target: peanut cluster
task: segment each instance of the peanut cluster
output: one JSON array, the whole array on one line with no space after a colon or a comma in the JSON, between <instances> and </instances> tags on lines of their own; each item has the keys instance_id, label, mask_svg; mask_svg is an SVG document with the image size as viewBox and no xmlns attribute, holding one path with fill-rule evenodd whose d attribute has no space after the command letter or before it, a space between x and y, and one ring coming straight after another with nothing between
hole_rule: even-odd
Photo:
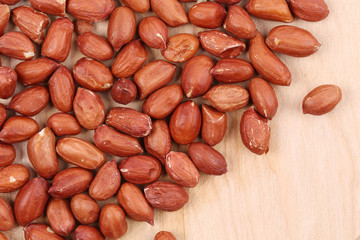
<instances>
[{"instance_id":1,"label":"peanut cluster","mask_svg":"<svg viewBox=\"0 0 360 240\"><path fill-rule=\"evenodd\" d=\"M0 0L0 53L5 57L23 60L14 69L4 66L0 67L0 99L10 99L6 105L0 105L0 193L18 192L13 207L0 196L0 231L9 231L17 224L24 227L25 239L63 239L71 235L74 239L116 239L127 233L127 217L154 225L154 208L163 211L178 211L190 200L186 188L193 188L198 185L201 174L220 175L227 173L227 163L223 155L212 147L222 141L227 131L227 113L247 107L251 98L253 105L243 113L240 124L240 132L243 144L253 153L261 155L269 152L270 122L278 110L278 100L271 84L289 86L291 82L291 71L272 51L298 57L305 57L317 52L321 45L309 31L294 26L284 25L273 28L266 38L259 32L250 15L261 19L290 23L297 17L307 21L320 21L328 16L329 11L324 0L249 0L245 8L238 3L242 0L221 0L203 2L195 4L188 0L121 0L122 6L116 7L114 0L29 0L31 6L25 6L21 0ZM322 85L306 95L303 104L304 113L322 115L332 110L341 101L341 89L334 85ZM16 157L15 144L27 141L27 155L32 166L30 170L22 164L13 164ZM169 37L169 27L177 27L190 23L199 28L206 28L197 34L179 33ZM50 104L59 111L48 118L45 128L41 129L37 121L32 118L44 110ZM72 48L78 49L85 57L78 59L70 69L62 64L69 56ZM107 37L93 33L94 24L108 20ZM158 240L175 239L171 232L159 232L154 238ZM141 111L124 106L137 99L143 100ZM84 130L94 130L92 142L77 136ZM11 16L12 22L21 30L4 32ZM117 105L108 110L103 99L110 96ZM50 226L33 222L45 213ZM175 144L188 146L187 153L172 150ZM152 59L152 51L159 51L164 59ZM179 68L183 68L179 77L181 84L173 83ZM238 57L246 52L247 44L250 62ZM99 201L111 200L115 196L118 203L99 204ZM109 155L123 159L118 164L115 159L106 161ZM249 80L248 89L238 84ZM163 180L164 170L172 181ZM16 87L27 86L15 95ZM198 101L207 102L200 109L197 105ZM30 179L32 168L38 176ZM154 16L143 17L151 9ZM72 42L74 30L76 34L76 44ZM208 54L198 54L203 48ZM8 239L1 232L0 239ZM200 134L202 141L197 141Z\"/></svg>"}]
</instances>

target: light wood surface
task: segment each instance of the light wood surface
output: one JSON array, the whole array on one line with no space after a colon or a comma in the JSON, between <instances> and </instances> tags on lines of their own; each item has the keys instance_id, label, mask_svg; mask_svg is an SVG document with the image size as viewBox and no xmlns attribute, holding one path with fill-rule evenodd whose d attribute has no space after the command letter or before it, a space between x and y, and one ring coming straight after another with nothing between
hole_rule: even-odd
<instances>
[{"instance_id":1,"label":"light wood surface","mask_svg":"<svg viewBox=\"0 0 360 240\"><path fill-rule=\"evenodd\" d=\"M280 108L271 123L272 130L270 152L263 156L256 156L244 147L240 139L239 126L241 115L245 109L228 113L228 128L225 139L215 147L226 157L228 164L228 174L216 177L202 174L199 185L195 188L189 190L190 201L183 209L172 213L155 211L155 226L128 220L128 233L121 239L128 240L151 240L159 230L172 231L178 240L355 240L360 234L360 142L359 107L360 78L359 74L360 62L360 40L360 2L356 0L341 1L326 0L331 13L324 21L313 23L296 19L291 25L305 28L314 34L323 45L317 54L306 58L295 58L278 54L292 72L293 81L290 87L275 86ZM329 83L342 87L343 99L332 113L322 116L302 115L301 104L304 96L316 86ZM16 144L17 156L15 162L31 167L25 150L26 143ZM265 36L273 27L283 24L278 22L271 22L253 18L258 28ZM48 117L57 111L50 105L35 118L43 128ZM169 28L169 36L179 32L186 32L196 34L203 29L187 25L176 29ZM73 51L64 64L70 67L83 55L75 50L76 46L74 33ZM23 239L22 227L17 227L10 232L4 233L11 239ZM106 36L107 21L96 25L96 33ZM120 105L110 101L109 93L101 94L105 102L107 110L112 106ZM158 50L149 49L149 61L162 58ZM9 65L13 67L19 62L2 56L3 65ZM92 140L93 131L83 132L78 136ZM179 81L183 64L180 63L174 82ZM12 204L17 192L4 195ZM137 101L129 105L140 110L141 102ZM186 151L186 147L173 145L173 150ZM186 7L187 11L194 3L188 3ZM44 217L37 222L47 222ZM240 58L248 59L247 53ZM61 159L62 168L67 167ZM19 85L16 92L23 88ZM11 23L9 29L15 28ZM246 0L240 4L245 6ZM107 202L117 202L113 199ZM205 53L199 50L198 54ZM5 104L9 101L0 101ZM106 62L109 66L111 61Z\"/></svg>"}]
</instances>

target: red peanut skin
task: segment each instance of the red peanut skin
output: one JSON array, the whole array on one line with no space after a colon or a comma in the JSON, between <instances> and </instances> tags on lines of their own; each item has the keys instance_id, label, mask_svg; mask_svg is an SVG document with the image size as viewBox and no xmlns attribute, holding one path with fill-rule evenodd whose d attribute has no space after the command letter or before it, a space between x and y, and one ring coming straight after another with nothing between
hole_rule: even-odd
<instances>
[{"instance_id":1,"label":"red peanut skin","mask_svg":"<svg viewBox=\"0 0 360 240\"><path fill-rule=\"evenodd\" d=\"M185 145L189 144L195 140L199 133L201 128L201 114L199 109L197 105L192 101L187 101L178 106L172 115L170 120L169 127L172 139L177 143Z\"/></svg>"},{"instance_id":2,"label":"red peanut skin","mask_svg":"<svg viewBox=\"0 0 360 240\"><path fill-rule=\"evenodd\" d=\"M208 56L204 55L200 55L194 57L187 62L183 70L181 78L181 82L185 95L189 98L195 98L205 94L210 87L213 81L213 78L210 72L214 65L214 63Z\"/></svg>"},{"instance_id":3,"label":"red peanut skin","mask_svg":"<svg viewBox=\"0 0 360 240\"><path fill-rule=\"evenodd\" d=\"M89 59L84 57L77 61L73 68L73 72L75 81L81 86L93 91L107 91L112 87L113 83L113 76L111 72L106 65L99 61L93 59Z\"/></svg>"},{"instance_id":4,"label":"red peanut skin","mask_svg":"<svg viewBox=\"0 0 360 240\"><path fill-rule=\"evenodd\" d=\"M4 32L6 27L9 20L10 14L10 10L8 5L2 4L0 6L0 37Z\"/></svg>"},{"instance_id":5,"label":"red peanut skin","mask_svg":"<svg viewBox=\"0 0 360 240\"><path fill-rule=\"evenodd\" d=\"M121 176L114 158L113 160L104 164L100 169L93 180L89 188L89 192L90 196L96 200L101 201L106 200L115 195L118 190L120 186L121 180Z\"/></svg>"},{"instance_id":6,"label":"red peanut skin","mask_svg":"<svg viewBox=\"0 0 360 240\"><path fill-rule=\"evenodd\" d=\"M122 3L126 6L132 9L133 11L141 13L145 13L149 11L150 7L150 3L149 0L121 0Z\"/></svg>"},{"instance_id":7,"label":"red peanut skin","mask_svg":"<svg viewBox=\"0 0 360 240\"><path fill-rule=\"evenodd\" d=\"M6 33L0 37L0 53L11 58L13 58L21 60L29 60L35 57L35 48L33 42L24 34L20 32L12 31Z\"/></svg>"},{"instance_id":8,"label":"red peanut skin","mask_svg":"<svg viewBox=\"0 0 360 240\"><path fill-rule=\"evenodd\" d=\"M218 111L211 107L204 104L202 106L202 128L201 132L203 140L211 146L213 146L220 142L224 138L227 128L227 117L226 113L225 113Z\"/></svg>"},{"instance_id":9,"label":"red peanut skin","mask_svg":"<svg viewBox=\"0 0 360 240\"><path fill-rule=\"evenodd\" d=\"M15 111L23 115L28 116L34 116L41 112L48 104L49 100L49 93L47 88L43 86L35 86L26 89L21 92L17 94L13 97L8 105L8 109L14 110Z\"/></svg>"},{"instance_id":10,"label":"red peanut skin","mask_svg":"<svg viewBox=\"0 0 360 240\"><path fill-rule=\"evenodd\" d=\"M24 166L19 164L12 164L10 165L5 167L1 169L0 170L0 192L2 193L6 193L15 191L20 188L27 182L30 177L30 173L28 169Z\"/></svg>"},{"instance_id":11,"label":"red peanut skin","mask_svg":"<svg viewBox=\"0 0 360 240\"><path fill-rule=\"evenodd\" d=\"M86 32L77 37L77 45L80 51L87 57L102 61L108 60L112 58L114 53L112 47L108 41L104 38L100 36L90 32Z\"/></svg>"},{"instance_id":12,"label":"red peanut skin","mask_svg":"<svg viewBox=\"0 0 360 240\"><path fill-rule=\"evenodd\" d=\"M22 187L22 189L18 193L15 199L14 206L14 210L16 219L19 225L24 226L38 218L43 214L49 195L47 192L50 186L50 185L44 178L38 177L40 178L35 178L30 181Z\"/></svg>"},{"instance_id":13,"label":"red peanut skin","mask_svg":"<svg viewBox=\"0 0 360 240\"><path fill-rule=\"evenodd\" d=\"M166 117L171 114L178 105L179 105L183 98L183 90L181 86L177 84L171 84L160 89L151 94L143 103L142 109L144 113L148 114L151 117L157 119L162 119Z\"/></svg>"},{"instance_id":14,"label":"red peanut skin","mask_svg":"<svg viewBox=\"0 0 360 240\"><path fill-rule=\"evenodd\" d=\"M247 148L252 152L259 155L266 154L269 150L269 145L271 128L268 124L268 120L264 118L256 112L253 106L243 113L240 124L240 132L242 141Z\"/></svg>"},{"instance_id":15,"label":"red peanut skin","mask_svg":"<svg viewBox=\"0 0 360 240\"><path fill-rule=\"evenodd\" d=\"M36 134L28 141L27 148L28 157L32 165L37 173L42 177L49 179L53 178L59 170L59 161L57 157L55 147L56 141L54 133L52 132L50 128L46 127L38 133Z\"/></svg>"},{"instance_id":16,"label":"red peanut skin","mask_svg":"<svg viewBox=\"0 0 360 240\"><path fill-rule=\"evenodd\" d=\"M189 197L187 193L184 188L179 185L170 182L162 181L158 181L147 186L144 190L146 198L150 204L155 208L163 211L167 211L171 212L176 211L182 208L188 201Z\"/></svg>"},{"instance_id":17,"label":"red peanut skin","mask_svg":"<svg viewBox=\"0 0 360 240\"><path fill-rule=\"evenodd\" d=\"M146 114L142 113L130 108L114 107L109 112L106 118L106 124L111 126L124 133L134 137L144 137L150 134L152 127L152 122L150 117Z\"/></svg>"},{"instance_id":18,"label":"red peanut skin","mask_svg":"<svg viewBox=\"0 0 360 240\"><path fill-rule=\"evenodd\" d=\"M148 57L148 53L144 45L140 40L134 40L129 43L123 47L115 59L112 65L111 70L114 76L118 78L124 78L133 76L146 61Z\"/></svg>"},{"instance_id":19,"label":"red peanut skin","mask_svg":"<svg viewBox=\"0 0 360 240\"><path fill-rule=\"evenodd\" d=\"M188 155L182 152L175 152L173 151L168 154L167 154L165 162L166 171L173 181L182 186L188 188L194 188L198 183L200 178L200 174L198 170L191 160L188 156Z\"/></svg>"},{"instance_id":20,"label":"red peanut skin","mask_svg":"<svg viewBox=\"0 0 360 240\"><path fill-rule=\"evenodd\" d=\"M253 38L256 34L256 26L249 15L245 9L238 5L231 5L228 9L228 13L223 26L225 30L233 34L237 37L243 39L249 39Z\"/></svg>"},{"instance_id":21,"label":"red peanut skin","mask_svg":"<svg viewBox=\"0 0 360 240\"><path fill-rule=\"evenodd\" d=\"M8 240L8 239L4 234L0 232L0 240Z\"/></svg>"},{"instance_id":22,"label":"red peanut skin","mask_svg":"<svg viewBox=\"0 0 360 240\"><path fill-rule=\"evenodd\" d=\"M313 54L318 51L321 45L315 37L308 31L299 27L283 25L282 26L278 26L272 29L269 33L266 39L266 44L271 50L295 57L305 57Z\"/></svg>"},{"instance_id":23,"label":"red peanut skin","mask_svg":"<svg viewBox=\"0 0 360 240\"><path fill-rule=\"evenodd\" d=\"M71 46L71 40L74 27L72 22L68 18L60 18L55 20L51 25L49 29L41 50L41 55L51 58L60 62L62 62L66 60L70 52Z\"/></svg>"},{"instance_id":24,"label":"red peanut skin","mask_svg":"<svg viewBox=\"0 0 360 240\"><path fill-rule=\"evenodd\" d=\"M327 5L324 0L314 0L310 1L302 0L289 0L288 3L291 10L294 15L299 18L308 21L317 22L315 21L320 21L324 19L328 16L330 12Z\"/></svg>"},{"instance_id":25,"label":"red peanut skin","mask_svg":"<svg viewBox=\"0 0 360 240\"><path fill-rule=\"evenodd\" d=\"M12 145L0 143L0 167L4 167L9 165L12 164L15 159L16 155L16 152L14 146Z\"/></svg>"},{"instance_id":26,"label":"red peanut skin","mask_svg":"<svg viewBox=\"0 0 360 240\"><path fill-rule=\"evenodd\" d=\"M11 5L13 5L19 2L21 0L0 0L0 3Z\"/></svg>"},{"instance_id":27,"label":"red peanut skin","mask_svg":"<svg viewBox=\"0 0 360 240\"><path fill-rule=\"evenodd\" d=\"M138 88L139 94L139 99L142 100L144 99L153 92L166 85L171 82L175 74L176 66L165 61L160 60L156 60L149 63L136 72L133 79Z\"/></svg>"},{"instance_id":28,"label":"red peanut skin","mask_svg":"<svg viewBox=\"0 0 360 240\"><path fill-rule=\"evenodd\" d=\"M21 142L29 139L30 138L39 131L39 126L35 120L31 118L22 116L16 116L9 118L5 123L1 131L0 132L0 141L10 144L15 143Z\"/></svg>"},{"instance_id":29,"label":"red peanut skin","mask_svg":"<svg viewBox=\"0 0 360 240\"><path fill-rule=\"evenodd\" d=\"M336 106L342 99L342 92L339 87L335 85L328 84L326 85L322 85L317 87L305 96L302 107L304 114L321 115L325 114L333 110Z\"/></svg>"},{"instance_id":30,"label":"red peanut skin","mask_svg":"<svg viewBox=\"0 0 360 240\"><path fill-rule=\"evenodd\" d=\"M48 204L46 211L46 214L49 221L50 225L54 231L58 234L62 236L67 236L74 230L75 226L75 220L72 214L68 200L64 199L51 199Z\"/></svg>"},{"instance_id":31,"label":"red peanut skin","mask_svg":"<svg viewBox=\"0 0 360 240\"><path fill-rule=\"evenodd\" d=\"M175 236L170 232L165 231L161 231L157 233L154 239L155 240L176 240Z\"/></svg>"},{"instance_id":32,"label":"red peanut skin","mask_svg":"<svg viewBox=\"0 0 360 240\"><path fill-rule=\"evenodd\" d=\"M73 102L75 94L75 83L71 72L68 68L64 66L60 66L55 72L52 76L49 81L49 89L50 95L52 102L56 108L60 111L64 112L68 112L72 111L73 106Z\"/></svg>"},{"instance_id":33,"label":"red peanut skin","mask_svg":"<svg viewBox=\"0 0 360 240\"><path fill-rule=\"evenodd\" d=\"M7 111L4 105L0 103L0 130L2 126L5 122L7 117Z\"/></svg>"},{"instance_id":34,"label":"red peanut skin","mask_svg":"<svg viewBox=\"0 0 360 240\"><path fill-rule=\"evenodd\" d=\"M223 58L235 58L244 52L246 48L246 44L240 40L225 33L217 30L210 31L206 31L198 33L202 47L208 52L218 57Z\"/></svg>"},{"instance_id":35,"label":"red peanut skin","mask_svg":"<svg viewBox=\"0 0 360 240\"><path fill-rule=\"evenodd\" d=\"M167 122L163 120L157 120L153 122L153 127L152 131L148 136L144 138L144 144L147 152L161 161L162 164L165 165L165 158L167 154L171 151L171 138L169 128Z\"/></svg>"},{"instance_id":36,"label":"red peanut skin","mask_svg":"<svg viewBox=\"0 0 360 240\"><path fill-rule=\"evenodd\" d=\"M136 138L119 132L113 128L107 125L103 124L98 127L95 131L94 138L95 145L101 150L109 154L121 157L125 157L134 155L142 153L143 149L140 144L138 139Z\"/></svg>"},{"instance_id":37,"label":"red peanut skin","mask_svg":"<svg viewBox=\"0 0 360 240\"><path fill-rule=\"evenodd\" d=\"M25 61L18 64L15 68L16 74L17 72L19 82L26 86L32 85L36 85L40 83L44 82L50 78L50 77L54 72L60 65L55 61L51 59L47 58L38 58L29 61Z\"/></svg>"},{"instance_id":38,"label":"red peanut skin","mask_svg":"<svg viewBox=\"0 0 360 240\"><path fill-rule=\"evenodd\" d=\"M117 81L113 86L111 90L111 96L114 101L118 103L126 105L135 100L135 99L137 95L137 90L136 86L131 80L124 78L122 78Z\"/></svg>"},{"instance_id":39,"label":"red peanut skin","mask_svg":"<svg viewBox=\"0 0 360 240\"><path fill-rule=\"evenodd\" d=\"M246 81L252 77L255 73L255 71L252 65L248 62L244 60L236 58L230 59L226 58L217 62L215 66L212 68L211 73L217 81L224 83L235 83L239 82Z\"/></svg>"},{"instance_id":40,"label":"red peanut skin","mask_svg":"<svg viewBox=\"0 0 360 240\"><path fill-rule=\"evenodd\" d=\"M124 45L128 43L134 38L136 31L136 19L135 15L131 9L127 7L118 7L113 11L109 20L108 30L107 34L110 44L112 45L116 52L120 50Z\"/></svg>"},{"instance_id":41,"label":"red peanut skin","mask_svg":"<svg viewBox=\"0 0 360 240\"><path fill-rule=\"evenodd\" d=\"M12 229L15 225L15 219L14 215L13 210L9 204L1 197L0 198L0 231L8 231Z\"/></svg>"},{"instance_id":42,"label":"red peanut skin","mask_svg":"<svg viewBox=\"0 0 360 240\"><path fill-rule=\"evenodd\" d=\"M278 106L278 102L276 94L274 90L270 84L264 80L260 78L253 78L250 82L249 86L249 90L251 98L254 104L257 111L264 117L270 120L273 118L277 111Z\"/></svg>"},{"instance_id":43,"label":"red peanut skin","mask_svg":"<svg viewBox=\"0 0 360 240\"><path fill-rule=\"evenodd\" d=\"M285 64L266 46L263 36L258 32L255 37L250 40L249 55L250 60L252 64L259 74L263 77L268 81L274 84L279 85L289 86L291 82L291 74L289 70Z\"/></svg>"},{"instance_id":44,"label":"red peanut skin","mask_svg":"<svg viewBox=\"0 0 360 240\"><path fill-rule=\"evenodd\" d=\"M225 159L221 153L220 153L216 150L208 145L204 143L202 143L197 142L189 145L189 154L194 163L198 168L198 169L206 174L213 175L221 175L226 173L227 171L227 164Z\"/></svg>"},{"instance_id":45,"label":"red peanut skin","mask_svg":"<svg viewBox=\"0 0 360 240\"><path fill-rule=\"evenodd\" d=\"M217 2L230 5L233 4L239 3L241 0L214 0Z\"/></svg>"},{"instance_id":46,"label":"red peanut skin","mask_svg":"<svg viewBox=\"0 0 360 240\"><path fill-rule=\"evenodd\" d=\"M246 10L252 15L258 18L259 18L272 21L279 21L287 23L293 22L294 18L291 13L287 3L286 0L274 0L270 1L266 0L249 0L249 1L246 6Z\"/></svg>"},{"instance_id":47,"label":"red peanut skin","mask_svg":"<svg viewBox=\"0 0 360 240\"><path fill-rule=\"evenodd\" d=\"M54 133L58 136L71 135L76 135L80 133L82 129L80 125L74 116L71 115L66 113L55 113L49 118L47 122L47 126L51 128Z\"/></svg>"},{"instance_id":48,"label":"red peanut skin","mask_svg":"<svg viewBox=\"0 0 360 240\"><path fill-rule=\"evenodd\" d=\"M32 8L27 6L21 6L12 10L12 21L19 27L21 31L25 33L31 40L40 45L44 42L45 36L45 31L50 23L50 19L47 15Z\"/></svg>"},{"instance_id":49,"label":"red peanut skin","mask_svg":"<svg viewBox=\"0 0 360 240\"><path fill-rule=\"evenodd\" d=\"M48 192L52 197L57 198L68 198L73 196L86 190L89 186L93 178L92 172L81 168L75 167L73 168L69 168L59 172L53 179L53 184Z\"/></svg>"},{"instance_id":50,"label":"red peanut skin","mask_svg":"<svg viewBox=\"0 0 360 240\"><path fill-rule=\"evenodd\" d=\"M221 4L213 2L200 2L192 7L189 11L189 16L190 22L196 26L204 28L208 28L213 29L217 28L221 26L226 16L226 10Z\"/></svg>"},{"instance_id":51,"label":"red peanut skin","mask_svg":"<svg viewBox=\"0 0 360 240\"><path fill-rule=\"evenodd\" d=\"M109 17L109 16L113 11L115 7L115 4L113 0L94 1L82 0L67 0L67 11L76 18L87 21L92 22L100 22L104 20Z\"/></svg>"},{"instance_id":52,"label":"red peanut skin","mask_svg":"<svg viewBox=\"0 0 360 240\"><path fill-rule=\"evenodd\" d=\"M97 202L87 195L85 194L78 194L71 198L71 208L72 212L77 220L82 224L90 224L96 222L98 219L100 211L100 207Z\"/></svg>"},{"instance_id":53,"label":"red peanut skin","mask_svg":"<svg viewBox=\"0 0 360 240\"><path fill-rule=\"evenodd\" d=\"M53 232L53 231L48 225L44 224L33 223L28 225L24 228L24 230L25 240L41 239L52 240L63 240L65 239L61 237Z\"/></svg>"},{"instance_id":54,"label":"red peanut skin","mask_svg":"<svg viewBox=\"0 0 360 240\"><path fill-rule=\"evenodd\" d=\"M73 103L73 107L75 115L80 125L85 128L90 130L95 129L103 123L105 119L105 106L100 96L96 93L90 90L83 88L78 87Z\"/></svg>"},{"instance_id":55,"label":"red peanut skin","mask_svg":"<svg viewBox=\"0 0 360 240\"><path fill-rule=\"evenodd\" d=\"M106 157L104 153L94 145L87 141L80 138L72 137L66 137L59 140L56 145L56 151L59 156L65 161L71 164L73 164L85 169L93 170L98 168L102 166L106 161Z\"/></svg>"},{"instance_id":56,"label":"red peanut skin","mask_svg":"<svg viewBox=\"0 0 360 240\"><path fill-rule=\"evenodd\" d=\"M128 226L125 218L125 214L121 207L117 205L113 204L107 204L102 210L100 214L99 223L100 229L103 235L107 238L111 239L115 239L119 238L124 235L127 231Z\"/></svg>"},{"instance_id":57,"label":"red peanut skin","mask_svg":"<svg viewBox=\"0 0 360 240\"><path fill-rule=\"evenodd\" d=\"M29 0L29 1L32 6L33 7L38 10L45 13L58 16L65 16L66 6L66 1L46 0Z\"/></svg>"},{"instance_id":58,"label":"red peanut skin","mask_svg":"<svg viewBox=\"0 0 360 240\"><path fill-rule=\"evenodd\" d=\"M137 156L132 156L126 159L122 160L119 166L120 171L124 179L131 183L136 184L142 185L147 184L154 182L159 179L162 171L160 162L152 156L140 155L135 155Z\"/></svg>"},{"instance_id":59,"label":"red peanut skin","mask_svg":"<svg viewBox=\"0 0 360 240\"><path fill-rule=\"evenodd\" d=\"M159 0L150 0L152 11L161 19L168 25L172 27L176 27L188 23L189 21L188 17L184 9L180 3L176 0L169 0L165 1Z\"/></svg>"},{"instance_id":60,"label":"red peanut skin","mask_svg":"<svg viewBox=\"0 0 360 240\"><path fill-rule=\"evenodd\" d=\"M105 240L103 236L97 228L91 226L85 225L81 225L77 227L74 233L74 240Z\"/></svg>"},{"instance_id":61,"label":"red peanut skin","mask_svg":"<svg viewBox=\"0 0 360 240\"><path fill-rule=\"evenodd\" d=\"M136 221L144 221L150 224L150 225L154 225L154 213L153 209L147 201L143 193L136 185L129 183L123 183L117 195L118 202L123 209L130 218Z\"/></svg>"},{"instance_id":62,"label":"red peanut skin","mask_svg":"<svg viewBox=\"0 0 360 240\"><path fill-rule=\"evenodd\" d=\"M168 39L166 49L162 50L161 49L161 53L166 60L172 62L186 62L195 55L199 48L200 44L200 43L197 37L192 34L185 33L181 33L173 36Z\"/></svg>"},{"instance_id":63,"label":"red peanut skin","mask_svg":"<svg viewBox=\"0 0 360 240\"><path fill-rule=\"evenodd\" d=\"M11 97L14 93L16 87L17 79L18 79L17 74L13 69L3 66L5 67L0 67L0 98L3 99L7 99ZM1 112L0 114L0 127L2 124L1 117Z\"/></svg>"},{"instance_id":64,"label":"red peanut skin","mask_svg":"<svg viewBox=\"0 0 360 240\"><path fill-rule=\"evenodd\" d=\"M168 37L168 29L166 25L163 21L158 18L154 16L150 16L152 17L147 17L142 19L139 25L139 30L138 30L141 40L149 47L163 50L166 48Z\"/></svg>"}]
</instances>

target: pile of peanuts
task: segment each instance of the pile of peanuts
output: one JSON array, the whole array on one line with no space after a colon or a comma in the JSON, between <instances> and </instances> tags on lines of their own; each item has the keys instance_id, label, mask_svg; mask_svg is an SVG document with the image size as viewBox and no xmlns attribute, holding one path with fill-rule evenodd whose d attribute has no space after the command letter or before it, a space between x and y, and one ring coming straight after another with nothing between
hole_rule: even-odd
<instances>
[{"instance_id":1,"label":"pile of peanuts","mask_svg":"<svg viewBox=\"0 0 360 240\"><path fill-rule=\"evenodd\" d=\"M240 0L193 1L185 0L112 0L29 0L30 6L23 0L0 0L0 54L9 62L9 58L24 60L12 68L5 66L0 67L0 100L7 105L0 104L0 193L17 192L13 206L0 197L0 231L10 231L17 224L24 227L25 240L59 239L94 240L121 238L127 231L127 217L136 221L145 221L154 226L154 209L165 211L178 211L190 200L186 188L196 187L202 174L221 175L227 173L227 163L224 156L213 147L222 141L227 131L227 113L241 109L253 103L243 114L239 124L242 142L253 153L261 155L269 152L270 122L278 110L277 96L271 84L289 86L292 80L290 71L273 51L296 57L305 57L316 53L321 45L309 31L290 25L277 26L269 32L266 38L259 32L251 17L289 23L296 17L306 21L319 21L330 15L325 0L249 0L244 9ZM321 116L333 110L343 97L339 86L329 84L317 87L304 97L302 112ZM21 164L14 164L16 157L15 144L26 142L26 153L31 165L31 169ZM169 37L169 30L190 23L205 30L197 34L179 33ZM57 112L47 119L46 127L41 129L35 117L51 104ZM61 63L71 58L70 53L75 48L84 55L70 69ZM95 25L104 20L107 24L107 37L92 33ZM154 236L156 240L176 239L172 233L163 231ZM142 111L123 106L134 102L142 103ZM78 135L89 129L93 141L84 140ZM152 51L159 51L164 58L150 61ZM186 146L187 152L171 151L175 144ZM178 68L182 68L179 84L173 82ZM103 102L107 94L113 101L111 108ZM98 203L115 197L118 203ZM250 61L238 58L248 51ZM247 89L237 84L250 80ZM42 223L34 222L45 214L47 218ZM13 22L19 31L4 31L11 28ZM170 181L160 180L166 172ZM206 55L197 54L202 47ZM33 170L37 176L29 179ZM0 232L0 239L8 238ZM198 106L199 99L205 104Z\"/></svg>"}]
</instances>

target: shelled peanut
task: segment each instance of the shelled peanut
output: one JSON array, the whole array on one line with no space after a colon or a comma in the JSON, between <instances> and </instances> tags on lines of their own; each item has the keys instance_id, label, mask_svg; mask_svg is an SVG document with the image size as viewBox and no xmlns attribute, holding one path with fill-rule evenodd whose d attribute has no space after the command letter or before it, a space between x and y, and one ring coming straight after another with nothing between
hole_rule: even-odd
<instances>
[{"instance_id":1,"label":"shelled peanut","mask_svg":"<svg viewBox=\"0 0 360 240\"><path fill-rule=\"evenodd\" d=\"M74 239L116 239L127 233L127 216L136 221L145 221L154 226L154 210L177 211L188 203L189 196L185 188L196 188L202 174L221 175L228 171L226 158L213 147L222 141L227 132L227 112L237 111L249 105L250 99L254 105L243 113L240 124L240 132L243 143L252 153L263 154L269 152L270 124L277 111L279 102L271 84L289 86L292 79L290 70L272 51L302 58L317 53L321 44L309 31L293 26L279 26L271 30L266 38L258 31L250 15L271 21L292 22L295 16L308 21L318 21L330 14L324 1L284 0L250 0L245 9L237 4L241 0L219 0L215 2L185 3L195 1L121 0L122 6L117 7L113 0L88 1L82 0L52 1L30 0L31 6L8 7L20 1L0 0L0 53L6 57L24 60L13 69L0 66L0 99L11 99L7 106L0 104L0 167L0 192L5 193L21 189L15 198L14 209L4 200L0 200L0 231L10 230L17 223L24 227L25 239L61 239L74 233ZM328 113L341 101L341 89L333 85L325 85L317 88L307 95L303 102L303 112L318 115ZM13 144L27 141L27 156L38 177L30 179L29 168L19 164L13 164L16 154ZM32 117L41 113L51 103L59 111L47 119L47 126L39 131L39 125ZM197 34L181 33L170 36L168 28L181 26L190 23L202 29ZM115 105L107 107L104 92L117 103L125 105L142 100L141 112L132 108ZM71 48L77 48L85 57L78 60L69 68L61 64L71 57ZM97 23L109 19L106 37L92 32ZM3 33L10 16L21 32L11 31ZM91 141L76 136L83 130L95 130ZM106 200L116 196L118 204L106 204L101 210L97 202ZM188 145L187 153L172 151L172 144ZM32 223L45 212L50 225ZM154 239L176 239L170 232L160 232ZM137 18L134 12L147 13L151 7L156 16ZM127 158L107 162L105 154ZM162 168L170 176L171 182L162 180ZM247 48L247 38L250 62L241 59ZM152 58L151 51L157 51L165 60ZM41 56L36 55L34 42L41 46ZM28 87L14 95L15 90L20 84ZM248 89L237 84L250 80ZM60 16L52 24L48 15ZM76 165L63 170L63 162ZM184 4L192 4L189 13L185 11ZM73 31L77 33L76 44L72 42ZM201 46L209 55L198 54ZM99 229L86 225L97 222ZM205 102L199 109L198 98ZM111 67L102 62L110 60ZM70 14L75 18L73 22L68 18ZM82 225L76 226L75 218ZM9 118L7 111L14 113ZM140 39L134 39L137 32Z\"/></svg>"}]
</instances>

